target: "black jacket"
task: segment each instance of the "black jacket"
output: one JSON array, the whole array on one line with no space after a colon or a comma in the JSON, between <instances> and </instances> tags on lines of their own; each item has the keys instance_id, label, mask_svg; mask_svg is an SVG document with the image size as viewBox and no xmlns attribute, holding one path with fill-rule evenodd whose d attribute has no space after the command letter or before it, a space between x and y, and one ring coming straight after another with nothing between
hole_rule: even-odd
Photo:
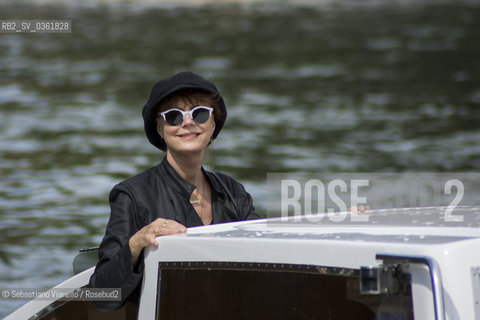
<instances>
[{"instance_id":1,"label":"black jacket","mask_svg":"<svg viewBox=\"0 0 480 320\"><path fill-rule=\"evenodd\" d=\"M95 271L90 280L90 286L96 288L122 288L122 302L96 301L95 303L98 308L109 310L119 309L128 299L138 306L141 283L144 269L143 251L136 266L132 268L130 260L131 255L128 243L130 237L143 227L158 218L172 219L187 227L204 225L189 200L195 186L183 179L168 162L165 157L160 164L118 184L112 190L109 197L111 212L105 235L99 249L99 259ZM212 223L221 223L235 221L255 219L259 218L255 211L251 197L241 184L228 175L217 173L215 178L213 173L203 170L211 185L212 217ZM224 181L223 186L217 179ZM224 187L229 189L230 195Z\"/></svg>"}]
</instances>

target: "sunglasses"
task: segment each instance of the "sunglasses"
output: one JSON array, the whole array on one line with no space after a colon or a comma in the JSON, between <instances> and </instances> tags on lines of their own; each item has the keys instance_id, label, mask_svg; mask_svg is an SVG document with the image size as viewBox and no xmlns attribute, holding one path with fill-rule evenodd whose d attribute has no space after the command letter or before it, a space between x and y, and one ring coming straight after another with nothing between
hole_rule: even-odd
<instances>
[{"instance_id":1,"label":"sunglasses","mask_svg":"<svg viewBox=\"0 0 480 320\"><path fill-rule=\"evenodd\" d=\"M210 117L214 109L210 107L202 106L197 106L189 111L185 111L177 109L170 109L166 111L158 113L163 117L167 124L173 126L177 126L181 124L187 114L197 123L200 124L205 123Z\"/></svg>"}]
</instances>

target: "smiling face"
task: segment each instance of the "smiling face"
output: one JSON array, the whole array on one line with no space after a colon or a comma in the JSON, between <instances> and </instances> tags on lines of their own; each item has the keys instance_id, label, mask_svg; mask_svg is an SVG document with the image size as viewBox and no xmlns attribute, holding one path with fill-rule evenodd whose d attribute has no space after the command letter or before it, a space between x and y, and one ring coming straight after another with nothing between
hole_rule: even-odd
<instances>
[{"instance_id":1,"label":"smiling face","mask_svg":"<svg viewBox=\"0 0 480 320\"><path fill-rule=\"evenodd\" d=\"M206 122L202 123L197 123L187 114L180 125L169 125L160 114L157 118L157 130L159 134L165 142L167 147L167 153L193 153L203 152L210 142L212 136L215 129L214 115L212 114ZM213 103L209 95L201 92L186 94L179 94L165 100L158 109L158 113L172 109L179 109L184 111L188 111L200 105L210 107Z\"/></svg>"}]
</instances>

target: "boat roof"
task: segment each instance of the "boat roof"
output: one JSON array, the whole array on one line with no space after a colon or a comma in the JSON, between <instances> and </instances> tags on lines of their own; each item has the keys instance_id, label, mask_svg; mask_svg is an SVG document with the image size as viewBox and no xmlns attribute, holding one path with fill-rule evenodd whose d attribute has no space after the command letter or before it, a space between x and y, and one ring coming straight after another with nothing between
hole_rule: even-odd
<instances>
[{"instance_id":1,"label":"boat roof","mask_svg":"<svg viewBox=\"0 0 480 320\"><path fill-rule=\"evenodd\" d=\"M471 207L456 207L451 213L448 207L427 207L395 209L370 210L365 213L355 215L350 212L336 213L332 216L325 214L316 214L298 217L275 218L194 228L189 229L187 237L200 238L251 238L320 240L351 241L415 244L441 244L472 239L480 238L480 205Z\"/></svg>"}]
</instances>

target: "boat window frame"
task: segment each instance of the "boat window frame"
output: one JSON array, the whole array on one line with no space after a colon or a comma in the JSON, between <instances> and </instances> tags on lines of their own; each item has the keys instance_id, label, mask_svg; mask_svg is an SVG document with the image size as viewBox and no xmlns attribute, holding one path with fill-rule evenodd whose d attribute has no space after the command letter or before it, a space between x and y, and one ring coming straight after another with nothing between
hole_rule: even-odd
<instances>
[{"instance_id":1,"label":"boat window frame","mask_svg":"<svg viewBox=\"0 0 480 320\"><path fill-rule=\"evenodd\" d=\"M297 273L333 276L337 277L354 278L360 279L360 269L325 266L311 265L300 265L284 263L270 263L248 262L224 262L204 261L198 262L192 261L188 262L158 262L157 287L155 301L155 319L159 319L161 304L162 272L177 270L181 271L196 270L214 270L225 271L229 270L248 271L290 272ZM411 303L410 307L413 318L415 318L415 312L413 304L413 284L410 278L409 282Z\"/></svg>"},{"instance_id":2,"label":"boat window frame","mask_svg":"<svg viewBox=\"0 0 480 320\"><path fill-rule=\"evenodd\" d=\"M433 258L425 256L415 256L383 254L377 254L375 259L383 261L384 264L400 264L405 265L414 264L426 266L430 277L429 282L431 286L430 290L433 300L433 305L435 320L446 320L443 290L443 285L440 267L436 261ZM413 290L414 283L412 283L412 288ZM414 294L412 291L412 299Z\"/></svg>"}]
</instances>

